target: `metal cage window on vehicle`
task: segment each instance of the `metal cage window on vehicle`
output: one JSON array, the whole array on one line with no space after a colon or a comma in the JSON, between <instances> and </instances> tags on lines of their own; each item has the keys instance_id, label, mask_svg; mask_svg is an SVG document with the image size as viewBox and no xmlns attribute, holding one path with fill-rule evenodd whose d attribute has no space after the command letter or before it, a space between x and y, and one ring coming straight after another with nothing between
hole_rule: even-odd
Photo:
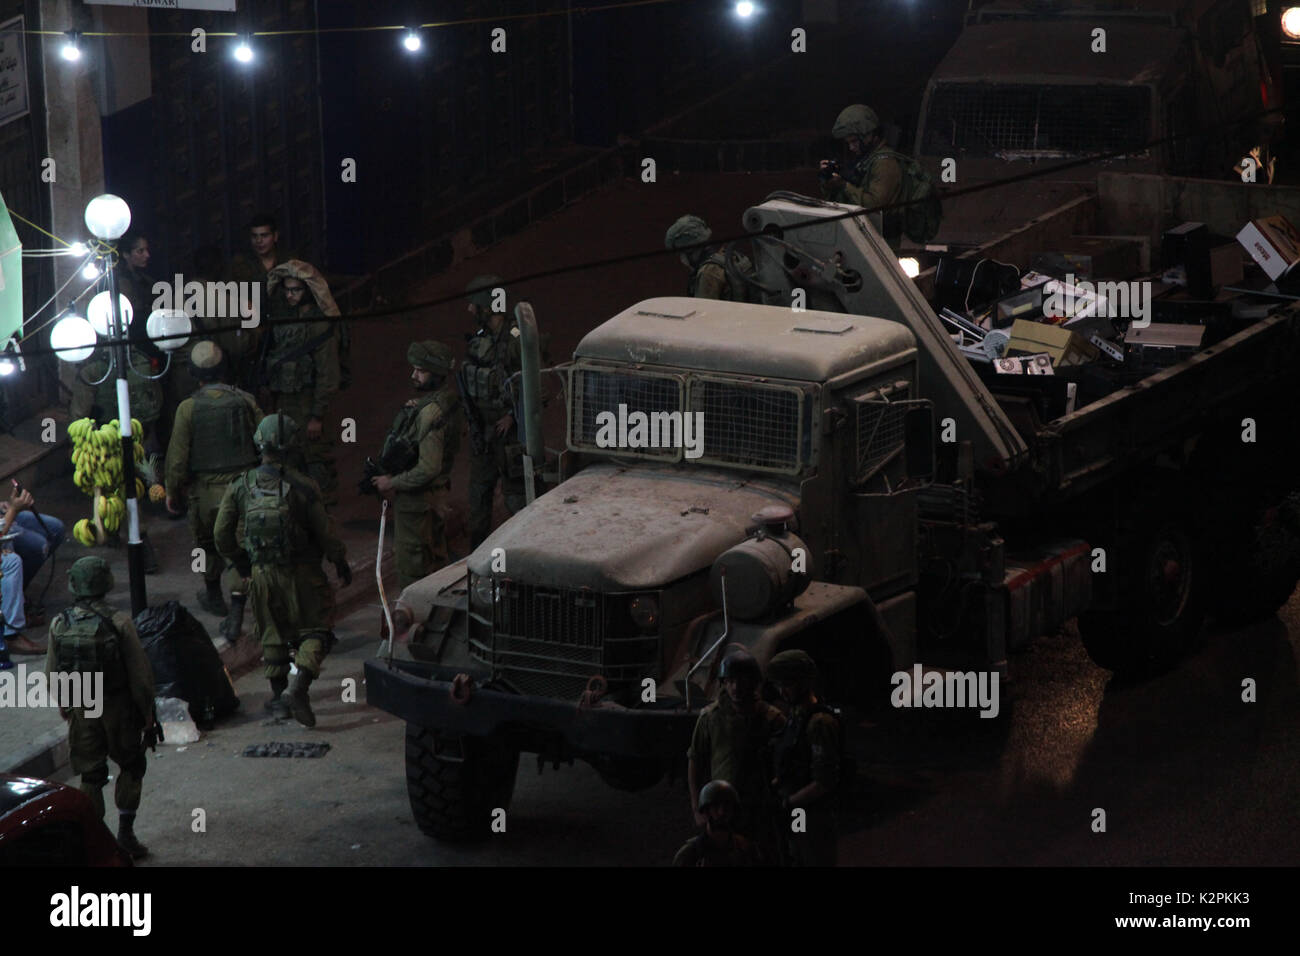
<instances>
[{"instance_id":1,"label":"metal cage window on vehicle","mask_svg":"<svg viewBox=\"0 0 1300 956\"><path fill-rule=\"evenodd\" d=\"M803 389L797 386L709 376L691 376L688 380L688 412L703 414L702 455L694 460L707 464L739 465L749 469L790 474L797 474L812 454L804 443L812 437L805 432L803 411L805 398Z\"/></svg>"},{"instance_id":2,"label":"metal cage window on vehicle","mask_svg":"<svg viewBox=\"0 0 1300 956\"><path fill-rule=\"evenodd\" d=\"M908 410L925 402L909 400L910 388L906 382L898 382L875 390L854 401L856 416L856 466L855 476L858 483L865 482L884 468L905 450L905 417Z\"/></svg>"},{"instance_id":3,"label":"metal cage window on vehicle","mask_svg":"<svg viewBox=\"0 0 1300 956\"><path fill-rule=\"evenodd\" d=\"M935 86L928 104L924 147L927 153L958 149L972 156L995 156L1002 158L1069 156L1131 149L1130 157L1146 156L1149 151L1143 146L1151 138L1151 91L1147 86L1093 85L1024 85L980 83L951 83Z\"/></svg>"},{"instance_id":4,"label":"metal cage window on vehicle","mask_svg":"<svg viewBox=\"0 0 1300 956\"><path fill-rule=\"evenodd\" d=\"M569 406L569 447L576 450L592 451L622 457L636 457L672 461L681 460L683 450L679 447L602 447L596 443L602 427L598 420L601 413L612 413L617 428L620 406L625 406L628 414L640 412L649 417L676 414L679 419L683 403L684 381L681 375L647 372L624 368L615 369L578 365L569 370L569 386L572 397Z\"/></svg>"}]
</instances>

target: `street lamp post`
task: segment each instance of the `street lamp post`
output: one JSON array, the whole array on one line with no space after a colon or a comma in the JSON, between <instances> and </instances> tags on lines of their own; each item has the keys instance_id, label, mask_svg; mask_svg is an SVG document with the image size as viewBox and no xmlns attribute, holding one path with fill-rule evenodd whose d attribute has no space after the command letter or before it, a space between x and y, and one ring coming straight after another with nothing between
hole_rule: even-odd
<instances>
[{"instance_id":1,"label":"street lamp post","mask_svg":"<svg viewBox=\"0 0 1300 956\"><path fill-rule=\"evenodd\" d=\"M148 606L144 576L144 546L140 534L132 421L127 374L130 359L128 339L129 331L121 310L115 276L116 248L110 246L106 254L105 270L111 307L110 344L117 369L116 385L128 532L127 545L128 574L133 618ZM111 194L104 194L91 200L86 209L85 222L91 233L103 242L116 241L125 233L130 223L130 211L125 201Z\"/></svg>"}]
</instances>

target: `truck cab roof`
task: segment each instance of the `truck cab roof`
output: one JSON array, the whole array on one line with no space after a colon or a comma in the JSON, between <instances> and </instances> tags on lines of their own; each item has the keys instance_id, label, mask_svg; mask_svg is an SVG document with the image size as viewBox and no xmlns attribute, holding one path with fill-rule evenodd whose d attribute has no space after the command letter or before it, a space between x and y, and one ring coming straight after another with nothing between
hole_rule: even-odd
<instances>
[{"instance_id":1,"label":"truck cab roof","mask_svg":"<svg viewBox=\"0 0 1300 956\"><path fill-rule=\"evenodd\" d=\"M915 336L905 326L884 319L821 311L794 311L789 308L686 297L661 297L638 302L588 333L575 348L574 358L627 364L652 365L821 383L884 362L896 362L902 354L916 350Z\"/></svg>"}]
</instances>

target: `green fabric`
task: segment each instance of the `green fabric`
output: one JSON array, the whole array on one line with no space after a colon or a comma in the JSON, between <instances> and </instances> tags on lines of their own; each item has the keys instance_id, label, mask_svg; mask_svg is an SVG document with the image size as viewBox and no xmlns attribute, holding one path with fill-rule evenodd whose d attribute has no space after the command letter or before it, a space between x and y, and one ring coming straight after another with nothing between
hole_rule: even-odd
<instances>
[{"instance_id":1,"label":"green fabric","mask_svg":"<svg viewBox=\"0 0 1300 956\"><path fill-rule=\"evenodd\" d=\"M51 627L51 634L56 646L55 654L58 671L65 673L103 674L103 689L105 693L114 694L123 691L128 684L120 644L121 638L105 616L86 606L77 605L65 610L58 618L59 628Z\"/></svg>"},{"instance_id":2,"label":"green fabric","mask_svg":"<svg viewBox=\"0 0 1300 956\"><path fill-rule=\"evenodd\" d=\"M257 406L251 395L229 386L218 384L200 388L191 399L191 427L194 440L190 442L189 465L192 472L231 472L251 467L258 459L253 440Z\"/></svg>"},{"instance_id":3,"label":"green fabric","mask_svg":"<svg viewBox=\"0 0 1300 956\"><path fill-rule=\"evenodd\" d=\"M22 246L2 194L0 196L0 348L7 344L11 337L21 332L23 324Z\"/></svg>"},{"instance_id":4,"label":"green fabric","mask_svg":"<svg viewBox=\"0 0 1300 956\"><path fill-rule=\"evenodd\" d=\"M107 782L109 758L119 767L115 787L115 801L118 811L136 811L141 803L142 784L147 765L143 739L144 721L125 695L106 696L101 717L88 719L80 709L72 711L69 720L68 736L70 764L73 771L82 777L81 787L85 792L100 791ZM91 797L102 816L103 802L102 795Z\"/></svg>"}]
</instances>

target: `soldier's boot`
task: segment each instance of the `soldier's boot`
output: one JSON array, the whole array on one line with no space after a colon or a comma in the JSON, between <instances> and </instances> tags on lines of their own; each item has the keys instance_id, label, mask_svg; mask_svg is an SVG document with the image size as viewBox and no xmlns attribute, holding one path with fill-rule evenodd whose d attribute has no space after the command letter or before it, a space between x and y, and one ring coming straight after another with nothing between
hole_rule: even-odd
<instances>
[{"instance_id":1,"label":"soldier's boot","mask_svg":"<svg viewBox=\"0 0 1300 956\"><path fill-rule=\"evenodd\" d=\"M160 569L157 559L156 553L146 532L141 531L140 535L143 548L143 557L144 573L148 575L158 574Z\"/></svg>"},{"instance_id":2,"label":"soldier's boot","mask_svg":"<svg viewBox=\"0 0 1300 956\"><path fill-rule=\"evenodd\" d=\"M238 641L241 631L246 602L246 595L238 592L232 592L228 615L220 626L220 634L232 644Z\"/></svg>"},{"instance_id":3,"label":"soldier's boot","mask_svg":"<svg viewBox=\"0 0 1300 956\"><path fill-rule=\"evenodd\" d=\"M141 843L134 834L133 828L135 813L122 811L119 817L119 827L116 840L119 846L133 859L141 859L147 856L149 852L146 846Z\"/></svg>"},{"instance_id":4,"label":"soldier's boot","mask_svg":"<svg viewBox=\"0 0 1300 956\"><path fill-rule=\"evenodd\" d=\"M295 675L292 686L287 695L287 701L293 717L301 724L307 727L314 727L316 723L316 718L311 708L308 691L314 679L313 675L300 668Z\"/></svg>"},{"instance_id":5,"label":"soldier's boot","mask_svg":"<svg viewBox=\"0 0 1300 956\"><path fill-rule=\"evenodd\" d=\"M284 695L289 682L287 677L269 678L272 696L264 706L264 710L276 719L287 720L291 715L291 710L289 704Z\"/></svg>"},{"instance_id":6,"label":"soldier's boot","mask_svg":"<svg viewBox=\"0 0 1300 956\"><path fill-rule=\"evenodd\" d=\"M225 617L229 611L222 594L220 580L213 580L205 582L205 588L199 591L196 596L199 606L206 611L217 616Z\"/></svg>"}]
</instances>

